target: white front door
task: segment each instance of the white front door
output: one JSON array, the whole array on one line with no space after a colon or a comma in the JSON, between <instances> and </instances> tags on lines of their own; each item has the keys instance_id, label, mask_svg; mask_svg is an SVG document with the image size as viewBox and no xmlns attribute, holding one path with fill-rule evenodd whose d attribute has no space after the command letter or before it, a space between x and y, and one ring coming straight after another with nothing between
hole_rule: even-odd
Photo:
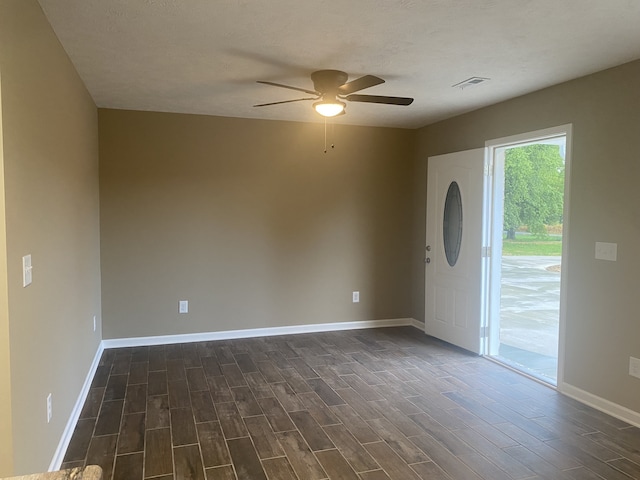
<instances>
[{"instance_id":1,"label":"white front door","mask_svg":"<svg viewBox=\"0 0 640 480\"><path fill-rule=\"evenodd\" d=\"M485 149L477 149L432 157L428 159L427 215L426 226L426 280L425 333L476 353L481 354L482 227L483 223L483 193Z\"/></svg>"}]
</instances>

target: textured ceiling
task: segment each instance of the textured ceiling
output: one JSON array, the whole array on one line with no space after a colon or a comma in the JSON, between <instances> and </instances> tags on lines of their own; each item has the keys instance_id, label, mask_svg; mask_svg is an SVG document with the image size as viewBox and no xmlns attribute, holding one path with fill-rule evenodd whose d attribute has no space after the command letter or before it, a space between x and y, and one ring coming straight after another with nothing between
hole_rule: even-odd
<instances>
[{"instance_id":1,"label":"textured ceiling","mask_svg":"<svg viewBox=\"0 0 640 480\"><path fill-rule=\"evenodd\" d=\"M258 79L313 89L308 74L317 69L339 69L348 72L351 80L367 73L383 77L388 83L359 92L374 95L414 96L416 102L407 107L356 103L347 104L347 114L335 120L340 123L415 128L493 103L640 58L640 0L313 0L38 0L98 107L301 121L322 121L307 101L253 109L252 104L306 97L298 92L257 84ZM451 86L472 76L489 77L490 82L462 89Z\"/></svg>"}]
</instances>

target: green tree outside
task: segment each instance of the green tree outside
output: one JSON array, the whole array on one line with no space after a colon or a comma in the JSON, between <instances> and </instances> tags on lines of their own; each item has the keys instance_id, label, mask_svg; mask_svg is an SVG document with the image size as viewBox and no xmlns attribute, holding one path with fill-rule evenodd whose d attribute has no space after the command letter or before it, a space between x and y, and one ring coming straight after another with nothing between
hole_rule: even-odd
<instances>
[{"instance_id":1,"label":"green tree outside","mask_svg":"<svg viewBox=\"0 0 640 480\"><path fill-rule=\"evenodd\" d=\"M546 225L562 224L564 189L564 161L561 155L559 145L533 144L527 146L508 149L505 154L505 179L504 222L503 227L507 234L507 239L514 240L516 231L522 226L526 226L529 232L542 238L547 235Z\"/></svg>"}]
</instances>

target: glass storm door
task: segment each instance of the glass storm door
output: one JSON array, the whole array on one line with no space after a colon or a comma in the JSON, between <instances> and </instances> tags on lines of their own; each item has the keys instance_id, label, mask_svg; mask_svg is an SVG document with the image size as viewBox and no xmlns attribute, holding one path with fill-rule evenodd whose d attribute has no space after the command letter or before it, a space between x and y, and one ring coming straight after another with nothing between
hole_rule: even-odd
<instances>
[{"instance_id":1,"label":"glass storm door","mask_svg":"<svg viewBox=\"0 0 640 480\"><path fill-rule=\"evenodd\" d=\"M425 264L426 276L425 333L479 354L482 346L481 331L482 242L484 162L484 148L431 157L428 162L426 238Z\"/></svg>"}]
</instances>

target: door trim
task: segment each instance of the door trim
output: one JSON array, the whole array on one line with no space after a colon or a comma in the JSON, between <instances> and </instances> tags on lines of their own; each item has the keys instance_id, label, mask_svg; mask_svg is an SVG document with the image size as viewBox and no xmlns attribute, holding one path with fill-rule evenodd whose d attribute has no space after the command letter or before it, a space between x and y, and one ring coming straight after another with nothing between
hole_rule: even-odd
<instances>
[{"instance_id":1,"label":"door trim","mask_svg":"<svg viewBox=\"0 0 640 480\"><path fill-rule=\"evenodd\" d=\"M524 145L563 135L566 137L563 217L563 234L560 287L559 335L558 340L558 362L557 383L558 389L564 383L567 299L570 229L570 187L572 148L572 123L526 133L489 140L484 143L487 150L485 161L485 172L492 176L495 167L492 163L496 149L516 144ZM483 231L486 229L487 235L485 239L491 252L490 257L494 259L493 248L496 244L501 244L501 239L493 239L493 234L494 209L493 195L491 191L489 200L485 199L485 207ZM489 295L495 295L495 292L490 291L491 262L487 262L488 271L483 274L483 298L486 302L486 307L482 312L482 326L488 326L491 313L491 304Z\"/></svg>"}]
</instances>

